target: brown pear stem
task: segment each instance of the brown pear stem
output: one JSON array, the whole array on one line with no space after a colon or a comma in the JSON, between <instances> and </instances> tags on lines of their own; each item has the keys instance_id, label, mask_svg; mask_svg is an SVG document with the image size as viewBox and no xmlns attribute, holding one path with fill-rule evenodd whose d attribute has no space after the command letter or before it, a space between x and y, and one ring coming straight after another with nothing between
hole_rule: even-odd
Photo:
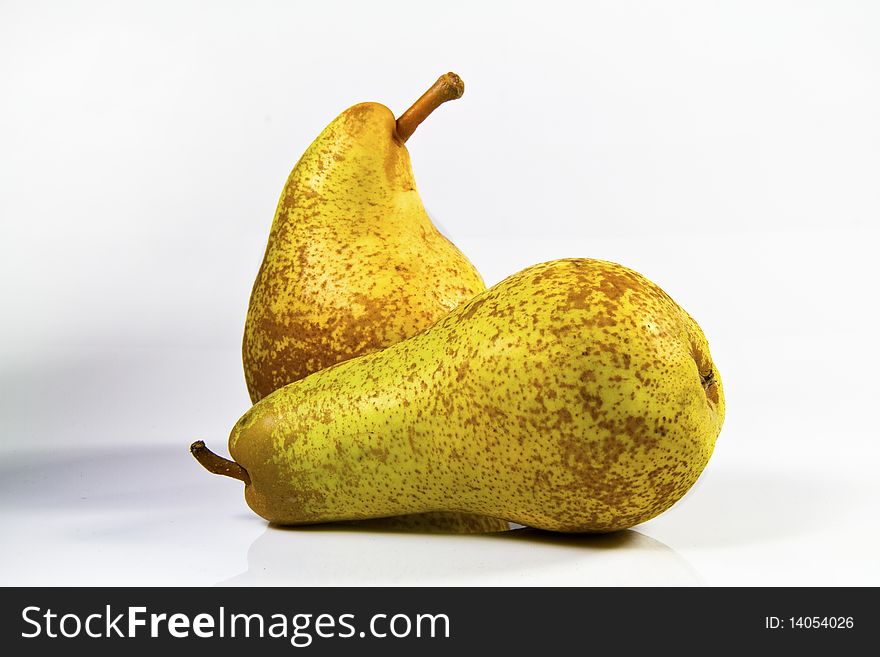
<instances>
[{"instance_id":1,"label":"brown pear stem","mask_svg":"<svg viewBox=\"0 0 880 657\"><path fill-rule=\"evenodd\" d=\"M247 471L240 465L234 461L219 456L208 449L203 441L199 440L191 445L190 450L193 455L200 464L211 473L231 477L241 481L248 485L251 483L250 477Z\"/></svg>"},{"instance_id":2,"label":"brown pear stem","mask_svg":"<svg viewBox=\"0 0 880 657\"><path fill-rule=\"evenodd\" d=\"M460 98L464 92L464 84L460 77L454 73L450 72L443 75L407 110L397 119L396 126L397 135L402 142L406 142L423 120L442 104L448 101Z\"/></svg>"}]
</instances>

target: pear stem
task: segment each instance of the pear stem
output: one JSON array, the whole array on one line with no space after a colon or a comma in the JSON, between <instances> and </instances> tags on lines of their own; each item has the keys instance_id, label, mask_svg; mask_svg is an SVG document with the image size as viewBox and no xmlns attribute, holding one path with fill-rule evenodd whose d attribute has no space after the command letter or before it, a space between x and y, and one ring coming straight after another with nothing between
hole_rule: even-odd
<instances>
[{"instance_id":1,"label":"pear stem","mask_svg":"<svg viewBox=\"0 0 880 657\"><path fill-rule=\"evenodd\" d=\"M406 142L425 118L446 101L459 99L464 94L464 84L460 77L454 73L450 72L443 75L408 109L397 119L396 126L397 135L402 142Z\"/></svg>"},{"instance_id":2,"label":"pear stem","mask_svg":"<svg viewBox=\"0 0 880 657\"><path fill-rule=\"evenodd\" d=\"M241 481L248 485L251 483L250 477L247 471L240 465L234 461L222 457L210 451L206 446L204 441L198 440L191 445L190 450L192 454L201 465L211 473L230 477Z\"/></svg>"}]
</instances>

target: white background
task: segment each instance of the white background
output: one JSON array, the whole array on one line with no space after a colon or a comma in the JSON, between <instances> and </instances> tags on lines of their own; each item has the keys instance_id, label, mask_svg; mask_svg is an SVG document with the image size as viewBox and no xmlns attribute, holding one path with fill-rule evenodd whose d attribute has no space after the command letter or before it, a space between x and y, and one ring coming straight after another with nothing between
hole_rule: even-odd
<instances>
[{"instance_id":1,"label":"white background","mask_svg":"<svg viewBox=\"0 0 880 657\"><path fill-rule=\"evenodd\" d=\"M880 4L829 2L340 3L336 2L0 3L0 386L0 508L4 527L0 553L0 584L710 584L880 584L878 486L876 257L880 193ZM186 449L199 436L222 452L231 425L248 407L238 348L248 298L281 187L301 152L335 115L357 101L378 100L399 113L447 69L464 77L467 93L432 116L408 143L421 193L430 212L492 284L532 263L580 255L620 261L655 280L700 321L726 385L729 413L714 456L696 488L669 513L612 538L562 537L523 531L497 536L439 536L328 529L273 530L246 508L238 484L201 471Z\"/></svg>"}]
</instances>

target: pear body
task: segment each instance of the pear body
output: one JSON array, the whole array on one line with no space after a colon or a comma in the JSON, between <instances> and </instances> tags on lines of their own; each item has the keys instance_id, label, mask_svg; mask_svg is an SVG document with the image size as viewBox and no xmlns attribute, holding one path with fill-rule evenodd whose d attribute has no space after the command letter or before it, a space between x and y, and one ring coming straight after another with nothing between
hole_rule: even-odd
<instances>
[{"instance_id":1,"label":"pear body","mask_svg":"<svg viewBox=\"0 0 880 657\"><path fill-rule=\"evenodd\" d=\"M378 103L361 103L343 112L315 139L291 172L278 204L265 253L251 296L243 338L243 363L248 390L254 403L286 384L342 361L392 345L421 331L486 287L469 260L435 228L425 210L417 192L407 149L395 133L395 118L388 108Z\"/></svg>"},{"instance_id":2,"label":"pear body","mask_svg":"<svg viewBox=\"0 0 880 657\"><path fill-rule=\"evenodd\" d=\"M383 350L344 362L280 389L256 404L235 426L228 441L231 455L251 476L244 495L254 512L275 523L298 524L442 511L482 514L553 531L606 532L630 527L654 517L672 505L694 484L711 456L724 416L723 389L705 338L695 321L654 283L622 266L597 260L573 259L540 264L518 273L472 299L423 332Z\"/></svg>"}]
</instances>

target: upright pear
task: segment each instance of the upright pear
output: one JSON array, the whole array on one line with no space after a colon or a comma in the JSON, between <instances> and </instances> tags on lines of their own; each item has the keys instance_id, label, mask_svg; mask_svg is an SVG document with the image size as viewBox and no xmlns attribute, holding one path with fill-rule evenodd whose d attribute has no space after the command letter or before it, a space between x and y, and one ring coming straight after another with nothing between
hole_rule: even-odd
<instances>
[{"instance_id":1,"label":"upright pear","mask_svg":"<svg viewBox=\"0 0 880 657\"><path fill-rule=\"evenodd\" d=\"M462 96L464 83L451 72L441 77L398 121L386 106L371 102L354 105L331 122L304 153L292 171L280 197L263 260L252 291L243 338L243 362L248 391L254 403L284 385L342 361L381 349L416 334L486 287L472 263L431 223L417 191L405 142L422 120L443 102Z\"/></svg>"},{"instance_id":2,"label":"upright pear","mask_svg":"<svg viewBox=\"0 0 880 657\"><path fill-rule=\"evenodd\" d=\"M350 360L282 388L259 402L236 423L228 443L234 462L214 456L199 442L192 452L209 470L242 479L249 507L269 521L284 524L300 524L437 511L458 511L492 516L543 529L568 532L609 532L642 523L669 508L694 484L708 462L723 421L725 407L721 381L702 332L694 320L653 282L622 266L597 260L569 259L537 265L516 274L463 305L424 332L381 351Z\"/></svg>"}]
</instances>

